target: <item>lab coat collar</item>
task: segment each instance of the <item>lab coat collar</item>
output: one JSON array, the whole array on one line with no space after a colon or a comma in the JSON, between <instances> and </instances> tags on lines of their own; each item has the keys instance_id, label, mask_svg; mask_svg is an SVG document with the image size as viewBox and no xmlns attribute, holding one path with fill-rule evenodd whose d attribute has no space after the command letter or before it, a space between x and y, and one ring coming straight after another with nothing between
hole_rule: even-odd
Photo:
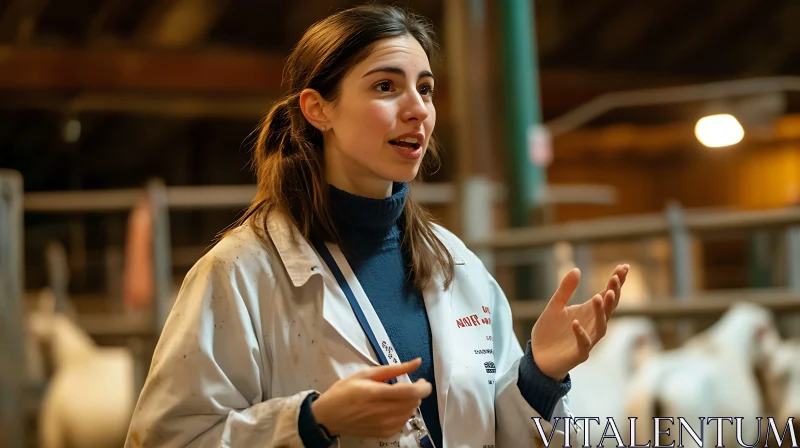
<instances>
[{"instance_id":1,"label":"lab coat collar","mask_svg":"<svg viewBox=\"0 0 800 448\"><path fill-rule=\"evenodd\" d=\"M281 211L272 211L267 218L267 231L294 286L299 287L305 284L311 276L322 272L322 261L313 248L287 216ZM464 265L464 260L445 237L441 240L452 256L456 265ZM437 273L434 283L440 285L442 280Z\"/></svg>"},{"instance_id":2,"label":"lab coat collar","mask_svg":"<svg viewBox=\"0 0 800 448\"><path fill-rule=\"evenodd\" d=\"M299 287L305 284L312 275L321 273L321 260L312 247L297 228L283 212L277 211L271 211L267 218L267 231L294 286Z\"/></svg>"}]
</instances>

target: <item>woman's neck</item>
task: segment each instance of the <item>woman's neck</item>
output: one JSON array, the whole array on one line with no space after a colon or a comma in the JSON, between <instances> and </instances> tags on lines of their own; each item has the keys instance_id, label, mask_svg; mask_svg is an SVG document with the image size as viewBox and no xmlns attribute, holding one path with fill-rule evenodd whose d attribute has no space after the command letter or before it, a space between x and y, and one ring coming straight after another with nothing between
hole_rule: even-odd
<instances>
[{"instance_id":1,"label":"woman's neck","mask_svg":"<svg viewBox=\"0 0 800 448\"><path fill-rule=\"evenodd\" d=\"M378 241L384 241L398 237L400 232L399 221L404 209L408 190L408 183L392 183L390 196L380 199L369 198L342 190L331 184L329 190L333 218L341 237L350 244L374 243Z\"/></svg>"},{"instance_id":2,"label":"woman's neck","mask_svg":"<svg viewBox=\"0 0 800 448\"><path fill-rule=\"evenodd\" d=\"M352 161L347 160L341 156L337 156L336 151L325 149L325 163L326 179L329 184L339 189L358 196L374 199L384 199L391 196L393 182L376 176L365 169L354 165Z\"/></svg>"}]
</instances>

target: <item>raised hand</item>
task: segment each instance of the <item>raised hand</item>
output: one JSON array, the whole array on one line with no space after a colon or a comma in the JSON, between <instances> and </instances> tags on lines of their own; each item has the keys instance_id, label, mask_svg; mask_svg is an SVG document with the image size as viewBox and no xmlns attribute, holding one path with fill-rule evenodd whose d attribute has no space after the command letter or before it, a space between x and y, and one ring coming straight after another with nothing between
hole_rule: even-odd
<instances>
[{"instance_id":1,"label":"raised hand","mask_svg":"<svg viewBox=\"0 0 800 448\"><path fill-rule=\"evenodd\" d=\"M404 363L368 368L336 382L312 403L312 411L318 423L324 425L333 436L345 435L378 438L389 437L400 432L408 419L412 417L416 408L421 404L421 400L432 392L432 386L425 379L420 379L414 383L396 383L391 385L384 382L402 374L412 372L418 368L422 360L418 358Z\"/></svg>"},{"instance_id":2,"label":"raised hand","mask_svg":"<svg viewBox=\"0 0 800 448\"><path fill-rule=\"evenodd\" d=\"M588 359L590 351L605 334L608 320L619 303L622 288L629 269L629 264L617 266L608 282L606 289L595 295L588 301L578 305L566 306L578 286L580 279L580 271L576 268L567 273L532 329L531 336L532 354L539 369L548 376L559 381L564 379L571 369Z\"/></svg>"}]
</instances>

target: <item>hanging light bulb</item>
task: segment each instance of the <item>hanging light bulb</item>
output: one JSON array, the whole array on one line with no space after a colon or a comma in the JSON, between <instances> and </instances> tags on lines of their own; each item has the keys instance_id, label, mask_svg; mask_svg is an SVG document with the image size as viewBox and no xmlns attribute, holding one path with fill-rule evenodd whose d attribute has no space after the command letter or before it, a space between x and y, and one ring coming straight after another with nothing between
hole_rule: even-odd
<instances>
[{"instance_id":1,"label":"hanging light bulb","mask_svg":"<svg viewBox=\"0 0 800 448\"><path fill-rule=\"evenodd\" d=\"M741 125L733 115L727 114L718 114L704 117L697 121L695 128L695 136L704 146L712 148L730 146L738 143L744 138L744 131Z\"/></svg>"}]
</instances>

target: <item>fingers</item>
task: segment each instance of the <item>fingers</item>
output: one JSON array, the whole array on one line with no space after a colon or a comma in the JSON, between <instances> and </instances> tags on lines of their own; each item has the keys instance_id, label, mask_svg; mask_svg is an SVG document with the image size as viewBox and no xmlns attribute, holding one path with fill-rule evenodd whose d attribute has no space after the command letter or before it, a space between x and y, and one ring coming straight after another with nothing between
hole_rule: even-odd
<instances>
[{"instance_id":1,"label":"fingers","mask_svg":"<svg viewBox=\"0 0 800 448\"><path fill-rule=\"evenodd\" d=\"M603 299L603 310L606 320L610 318L618 302L615 299L615 295L613 290L608 290Z\"/></svg>"},{"instance_id":2,"label":"fingers","mask_svg":"<svg viewBox=\"0 0 800 448\"><path fill-rule=\"evenodd\" d=\"M594 332L593 336L590 340L593 345L595 343L605 335L607 327L605 300L598 295L594 296L592 299L592 304L595 316L594 323ZM608 291L606 298L609 294L613 294L613 291Z\"/></svg>"},{"instance_id":3,"label":"fingers","mask_svg":"<svg viewBox=\"0 0 800 448\"><path fill-rule=\"evenodd\" d=\"M622 272L618 275L620 283L620 287L619 288L616 292L616 304L618 304L621 297L621 289L624 284L628 274L630 267L628 264L624 264L622 268Z\"/></svg>"},{"instance_id":4,"label":"fingers","mask_svg":"<svg viewBox=\"0 0 800 448\"><path fill-rule=\"evenodd\" d=\"M554 305L557 310L563 309L574 293L579 283L581 274L579 268L574 268L568 272L562 280L558 288L548 304L547 308Z\"/></svg>"},{"instance_id":5,"label":"fingers","mask_svg":"<svg viewBox=\"0 0 800 448\"><path fill-rule=\"evenodd\" d=\"M396 405L387 413L382 413L376 416L376 426L364 432L360 431L357 435L363 437L388 438L402 431L408 419L412 417L414 413L413 408Z\"/></svg>"},{"instance_id":6,"label":"fingers","mask_svg":"<svg viewBox=\"0 0 800 448\"><path fill-rule=\"evenodd\" d=\"M628 264L624 264L621 271L623 271L618 275L623 285L625 281L628 273L630 269L630 265Z\"/></svg>"},{"instance_id":7,"label":"fingers","mask_svg":"<svg viewBox=\"0 0 800 448\"><path fill-rule=\"evenodd\" d=\"M621 292L629 271L630 266L627 264L620 266L615 273L615 275L617 278L616 283L616 287L614 288L615 296L615 302L614 307L616 308L621 298Z\"/></svg>"},{"instance_id":8,"label":"fingers","mask_svg":"<svg viewBox=\"0 0 800 448\"><path fill-rule=\"evenodd\" d=\"M419 367L421 363L421 358L416 358L416 359L402 363L368 368L354 374L354 376L379 382L384 382L401 375L411 373Z\"/></svg>"},{"instance_id":9,"label":"fingers","mask_svg":"<svg viewBox=\"0 0 800 448\"><path fill-rule=\"evenodd\" d=\"M421 363L421 358L416 358L413 360L398 364L368 368L354 374L354 377L364 379L375 381L377 386L374 390L376 398L395 401L400 400L420 400L428 396L432 393L432 385L424 379L420 379L412 384L407 383L383 384L384 382L402 375L410 373L417 369Z\"/></svg>"},{"instance_id":10,"label":"fingers","mask_svg":"<svg viewBox=\"0 0 800 448\"><path fill-rule=\"evenodd\" d=\"M407 401L409 400L416 401L424 399L432 393L432 385L427 381L422 378L413 383L397 383L390 385L381 385L377 393L380 394L380 399L392 401Z\"/></svg>"},{"instance_id":11,"label":"fingers","mask_svg":"<svg viewBox=\"0 0 800 448\"><path fill-rule=\"evenodd\" d=\"M415 387L414 391L417 393L414 395L419 401L429 396L432 392L432 385L427 381L423 379L420 379L413 384Z\"/></svg>"},{"instance_id":12,"label":"fingers","mask_svg":"<svg viewBox=\"0 0 800 448\"><path fill-rule=\"evenodd\" d=\"M618 304L621 297L621 289L627 277L630 266L627 263L622 265L618 265L613 272L611 277L608 282L607 287L601 294L606 294L609 290L614 291L614 309Z\"/></svg>"},{"instance_id":13,"label":"fingers","mask_svg":"<svg viewBox=\"0 0 800 448\"><path fill-rule=\"evenodd\" d=\"M616 308L617 304L618 304L621 290L621 281L618 275L616 273L609 281L609 286L607 290L606 289L606 294L613 293L613 308Z\"/></svg>"},{"instance_id":14,"label":"fingers","mask_svg":"<svg viewBox=\"0 0 800 448\"><path fill-rule=\"evenodd\" d=\"M578 350L580 358L584 361L588 358L591 347L591 339L583 328L577 320L572 321L572 328L575 335L577 339Z\"/></svg>"},{"instance_id":15,"label":"fingers","mask_svg":"<svg viewBox=\"0 0 800 448\"><path fill-rule=\"evenodd\" d=\"M618 279L618 287L620 287L624 284L628 274L630 267L628 264L618 265L611 277L616 276Z\"/></svg>"}]
</instances>

